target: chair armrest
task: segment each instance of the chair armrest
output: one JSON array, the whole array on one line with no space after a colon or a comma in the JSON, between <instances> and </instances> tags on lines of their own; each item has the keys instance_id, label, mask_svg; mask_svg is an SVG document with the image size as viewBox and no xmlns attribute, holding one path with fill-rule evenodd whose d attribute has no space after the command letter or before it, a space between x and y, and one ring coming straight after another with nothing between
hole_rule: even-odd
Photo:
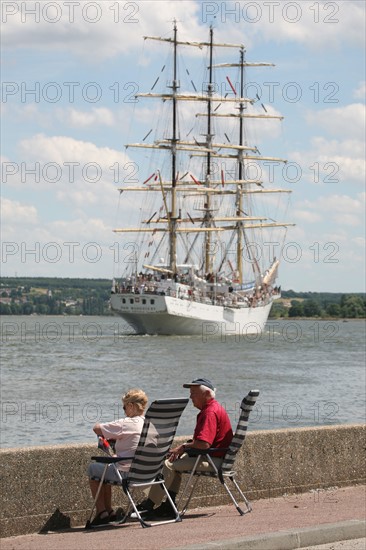
<instances>
[{"instance_id":1,"label":"chair armrest","mask_svg":"<svg viewBox=\"0 0 366 550\"><path fill-rule=\"evenodd\" d=\"M187 448L186 451L188 455L192 457L202 455L211 455L218 452L224 453L229 449L227 448L211 448L205 449Z\"/></svg>"},{"instance_id":2,"label":"chair armrest","mask_svg":"<svg viewBox=\"0 0 366 550\"><path fill-rule=\"evenodd\" d=\"M102 456L93 456L92 455L91 460L98 462L98 463L109 464L120 462L130 461L134 458L132 457L122 457Z\"/></svg>"}]
</instances>

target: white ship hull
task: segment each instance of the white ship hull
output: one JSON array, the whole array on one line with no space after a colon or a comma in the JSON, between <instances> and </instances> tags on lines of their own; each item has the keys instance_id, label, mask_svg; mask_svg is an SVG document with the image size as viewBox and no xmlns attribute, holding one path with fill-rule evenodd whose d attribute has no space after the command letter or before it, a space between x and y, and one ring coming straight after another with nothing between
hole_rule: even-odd
<instances>
[{"instance_id":1,"label":"white ship hull","mask_svg":"<svg viewBox=\"0 0 366 550\"><path fill-rule=\"evenodd\" d=\"M272 305L272 301L264 305L258 305L254 307L244 307L234 308L186 300L168 296L152 295L138 295L131 293L111 294L111 308L113 312L119 315L133 327L138 334L165 335L199 335L204 337L238 335L244 336L248 335L259 334L263 331Z\"/></svg>"}]
</instances>

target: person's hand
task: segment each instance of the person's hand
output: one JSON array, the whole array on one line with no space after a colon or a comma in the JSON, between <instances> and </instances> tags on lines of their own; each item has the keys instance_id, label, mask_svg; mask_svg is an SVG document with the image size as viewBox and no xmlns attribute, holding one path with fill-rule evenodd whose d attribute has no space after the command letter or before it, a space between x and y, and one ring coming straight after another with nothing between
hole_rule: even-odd
<instances>
[{"instance_id":1,"label":"person's hand","mask_svg":"<svg viewBox=\"0 0 366 550\"><path fill-rule=\"evenodd\" d=\"M173 462L179 458L185 451L184 445L180 445L180 446L174 448L170 450L167 456L167 458L169 462Z\"/></svg>"}]
</instances>

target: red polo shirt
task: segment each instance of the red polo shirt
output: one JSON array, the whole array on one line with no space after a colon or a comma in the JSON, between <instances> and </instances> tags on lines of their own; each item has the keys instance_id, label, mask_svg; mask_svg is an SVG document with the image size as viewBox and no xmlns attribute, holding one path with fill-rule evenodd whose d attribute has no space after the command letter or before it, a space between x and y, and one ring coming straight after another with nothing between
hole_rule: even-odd
<instances>
[{"instance_id":1,"label":"red polo shirt","mask_svg":"<svg viewBox=\"0 0 366 550\"><path fill-rule=\"evenodd\" d=\"M194 433L194 439L204 441L209 443L211 447L224 448L229 446L232 440L233 434L229 417L225 409L214 399L213 399L207 403L197 416L197 421Z\"/></svg>"}]
</instances>

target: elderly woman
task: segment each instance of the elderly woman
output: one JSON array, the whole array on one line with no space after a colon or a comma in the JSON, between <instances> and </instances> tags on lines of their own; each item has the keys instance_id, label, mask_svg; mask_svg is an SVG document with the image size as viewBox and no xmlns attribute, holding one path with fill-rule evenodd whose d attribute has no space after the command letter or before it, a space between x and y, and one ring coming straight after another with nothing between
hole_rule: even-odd
<instances>
[{"instance_id":1,"label":"elderly woman","mask_svg":"<svg viewBox=\"0 0 366 550\"><path fill-rule=\"evenodd\" d=\"M116 441L115 446L116 456L123 458L133 456L138 444L144 421L144 411L146 407L148 399L145 393L140 389L131 389L121 397L126 417L118 420L107 423L98 423L93 427L93 431L99 436ZM104 524L116 520L116 515L112 508L111 501L112 494L111 487L111 483L119 480L113 465L108 465L103 485L98 496L96 503L96 515L91 524L93 526ZM90 463L88 470L89 481L93 499L96 496L104 468L104 464L98 463ZM118 470L125 472L129 470L130 462L122 462L117 464Z\"/></svg>"}]
</instances>

